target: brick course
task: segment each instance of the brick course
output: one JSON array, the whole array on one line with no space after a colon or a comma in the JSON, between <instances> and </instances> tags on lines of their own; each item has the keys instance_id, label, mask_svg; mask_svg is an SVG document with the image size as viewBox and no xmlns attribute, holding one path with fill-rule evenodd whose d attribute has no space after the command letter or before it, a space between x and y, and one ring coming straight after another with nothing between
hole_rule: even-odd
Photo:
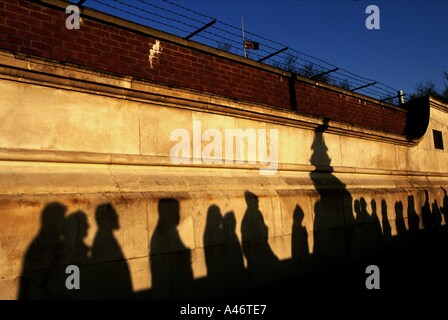
<instances>
[{"instance_id":1,"label":"brick course","mask_svg":"<svg viewBox=\"0 0 448 320\"><path fill-rule=\"evenodd\" d=\"M162 52L153 59L153 69L149 62L149 50L158 39L96 21L84 18L80 30L69 30L65 28L66 13L60 10L24 0L0 0L0 48L11 51L80 65L116 74L131 76L156 82L205 92L239 100L267 105L275 108L294 109L298 112L332 119L395 134L405 134L406 112L377 103L311 84L299 79L294 82L295 99L291 99L291 91L288 76L268 71L236 61L163 40L161 42ZM290 105L295 100L297 105Z\"/></svg>"}]
</instances>

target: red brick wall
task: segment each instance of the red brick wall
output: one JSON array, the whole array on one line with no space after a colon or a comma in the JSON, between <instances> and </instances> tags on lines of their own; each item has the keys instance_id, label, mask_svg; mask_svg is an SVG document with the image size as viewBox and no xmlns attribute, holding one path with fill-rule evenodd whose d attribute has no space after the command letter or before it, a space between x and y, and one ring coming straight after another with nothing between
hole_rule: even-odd
<instances>
[{"instance_id":1,"label":"red brick wall","mask_svg":"<svg viewBox=\"0 0 448 320\"><path fill-rule=\"evenodd\" d=\"M201 91L240 100L268 105L277 108L291 108L290 89L287 77L177 44L161 40L162 52L153 61L153 69L148 62L149 51L156 39L85 18L80 30L68 30L65 26L65 21L68 15L59 10L24 0L0 0L0 48L20 53L33 55L88 67L123 75L127 75L152 81ZM360 125L392 133L404 134L406 112L387 108L371 102L357 101L359 99L297 81L295 85L297 107L297 111Z\"/></svg>"},{"instance_id":2,"label":"red brick wall","mask_svg":"<svg viewBox=\"0 0 448 320\"><path fill-rule=\"evenodd\" d=\"M346 95L341 92L337 92L329 89L325 89L314 85L302 82L296 81L295 86L297 105L297 111L301 113L305 113L317 116L320 116L366 127L396 134L405 135L406 129L407 113L398 109L384 106L379 103L374 103L370 101L366 101L353 96Z\"/></svg>"}]
</instances>

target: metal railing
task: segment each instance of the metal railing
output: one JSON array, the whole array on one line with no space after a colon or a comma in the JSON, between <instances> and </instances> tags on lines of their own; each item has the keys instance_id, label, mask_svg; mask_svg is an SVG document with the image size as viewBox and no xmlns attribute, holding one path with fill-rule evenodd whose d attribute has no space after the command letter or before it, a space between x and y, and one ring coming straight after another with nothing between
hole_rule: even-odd
<instances>
[{"instance_id":1,"label":"metal railing","mask_svg":"<svg viewBox=\"0 0 448 320\"><path fill-rule=\"evenodd\" d=\"M156 1L146 0L83 0L70 2L94 9L130 21L156 29L171 33L186 39L194 38L198 42L257 61L318 81L340 87L348 91L355 92L396 105L403 101L402 93L390 86L380 82L358 75L308 54L291 48L275 41L245 30L245 40L252 43L256 43L258 50L247 49L243 40L240 27L231 25L190 9L171 0Z\"/></svg>"}]
</instances>

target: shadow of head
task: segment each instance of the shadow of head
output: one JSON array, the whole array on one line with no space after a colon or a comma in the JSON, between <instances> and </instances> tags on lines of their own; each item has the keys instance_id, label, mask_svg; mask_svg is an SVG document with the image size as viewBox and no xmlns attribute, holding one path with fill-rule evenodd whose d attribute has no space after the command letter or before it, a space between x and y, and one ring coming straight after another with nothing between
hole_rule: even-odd
<instances>
[{"instance_id":1,"label":"shadow of head","mask_svg":"<svg viewBox=\"0 0 448 320\"><path fill-rule=\"evenodd\" d=\"M381 204L381 206L382 216L387 218L387 205L386 200L382 199Z\"/></svg>"},{"instance_id":2,"label":"shadow of head","mask_svg":"<svg viewBox=\"0 0 448 320\"><path fill-rule=\"evenodd\" d=\"M248 207L249 208L254 209L258 209L259 205L259 203L258 196L253 193L249 191L246 191L245 193L245 197L246 203Z\"/></svg>"},{"instance_id":3,"label":"shadow of head","mask_svg":"<svg viewBox=\"0 0 448 320\"><path fill-rule=\"evenodd\" d=\"M429 202L429 194L428 190L424 190L425 198L425 202Z\"/></svg>"},{"instance_id":4,"label":"shadow of head","mask_svg":"<svg viewBox=\"0 0 448 320\"><path fill-rule=\"evenodd\" d=\"M111 203L104 203L106 204L102 204L97 207L95 215L95 219L99 229L101 229L116 230L120 228L119 223L119 221L117 213L114 207Z\"/></svg>"},{"instance_id":5,"label":"shadow of head","mask_svg":"<svg viewBox=\"0 0 448 320\"><path fill-rule=\"evenodd\" d=\"M367 203L364 197L361 197L360 200L360 209L362 212L366 212L367 210Z\"/></svg>"},{"instance_id":6,"label":"shadow of head","mask_svg":"<svg viewBox=\"0 0 448 320\"><path fill-rule=\"evenodd\" d=\"M330 166L331 162L331 159L328 154L328 148L325 141L323 134L328 128L329 119L325 118L322 124L316 127L315 132L314 139L311 148L313 152L310 159L311 164L317 166Z\"/></svg>"},{"instance_id":7,"label":"shadow of head","mask_svg":"<svg viewBox=\"0 0 448 320\"><path fill-rule=\"evenodd\" d=\"M354 200L354 204L353 205L355 214L356 212L356 217L358 217L360 215L361 211L361 204L359 200L358 199Z\"/></svg>"},{"instance_id":8,"label":"shadow of head","mask_svg":"<svg viewBox=\"0 0 448 320\"><path fill-rule=\"evenodd\" d=\"M57 202L52 202L47 205L43 210L41 217L41 231L51 236L57 237L63 232L64 219L67 208L66 206L61 204Z\"/></svg>"},{"instance_id":9,"label":"shadow of head","mask_svg":"<svg viewBox=\"0 0 448 320\"><path fill-rule=\"evenodd\" d=\"M409 195L407 198L408 202L408 208L414 208L414 204L415 202L414 197L413 195Z\"/></svg>"},{"instance_id":10,"label":"shadow of head","mask_svg":"<svg viewBox=\"0 0 448 320\"><path fill-rule=\"evenodd\" d=\"M223 218L220 211L219 207L215 205L211 205L208 209L207 214L207 223L208 223L214 226L219 227L221 224Z\"/></svg>"},{"instance_id":11,"label":"shadow of head","mask_svg":"<svg viewBox=\"0 0 448 320\"><path fill-rule=\"evenodd\" d=\"M172 198L164 198L159 200L158 207L158 212L159 216L158 223L158 228L165 229L177 226L180 222L180 207L179 203L176 199Z\"/></svg>"},{"instance_id":12,"label":"shadow of head","mask_svg":"<svg viewBox=\"0 0 448 320\"><path fill-rule=\"evenodd\" d=\"M295 210L294 208L293 219L294 225L298 225L299 226L301 225L304 218L304 213L302 209L299 205L296 205Z\"/></svg>"},{"instance_id":13,"label":"shadow of head","mask_svg":"<svg viewBox=\"0 0 448 320\"><path fill-rule=\"evenodd\" d=\"M396 217L397 219L402 218L403 218L403 205L402 201L396 201L395 204L394 209L395 207L395 211Z\"/></svg>"},{"instance_id":14,"label":"shadow of head","mask_svg":"<svg viewBox=\"0 0 448 320\"><path fill-rule=\"evenodd\" d=\"M84 238L87 236L89 227L87 216L83 211L76 211L67 217L64 222L64 233L66 238L75 240Z\"/></svg>"},{"instance_id":15,"label":"shadow of head","mask_svg":"<svg viewBox=\"0 0 448 320\"><path fill-rule=\"evenodd\" d=\"M224 219L224 229L229 232L234 232L236 228L236 220L235 215L233 211L230 211L226 213L223 219Z\"/></svg>"},{"instance_id":16,"label":"shadow of head","mask_svg":"<svg viewBox=\"0 0 448 320\"><path fill-rule=\"evenodd\" d=\"M376 202L373 198L371 201L372 214L376 213L374 214L376 214L377 207Z\"/></svg>"}]
</instances>

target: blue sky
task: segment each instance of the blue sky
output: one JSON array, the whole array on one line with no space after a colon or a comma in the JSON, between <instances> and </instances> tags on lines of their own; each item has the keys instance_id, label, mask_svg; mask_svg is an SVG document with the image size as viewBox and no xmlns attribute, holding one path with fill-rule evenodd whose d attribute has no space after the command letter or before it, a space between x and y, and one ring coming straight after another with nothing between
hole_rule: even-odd
<instances>
[{"instance_id":1,"label":"blue sky","mask_svg":"<svg viewBox=\"0 0 448 320\"><path fill-rule=\"evenodd\" d=\"M443 71L448 71L448 1L363 1L347 0L343 1L259 0L170 0L182 6L229 24L240 27L243 15L246 30L320 59L364 77L385 83L396 89L402 89L406 93L413 93L416 83L431 80L436 83L436 89L441 90L444 86ZM128 4L147 8L145 12L126 7L135 14L155 19L151 14L159 11L153 5L167 7L167 3L160 0L88 0L86 5L98 8L102 11L113 13L109 3L117 5ZM380 8L380 30L368 30L365 26L365 21L368 16L365 12L366 7L372 3ZM118 12L129 19L152 27L183 36L187 34L168 28L162 24L155 24L150 20L139 20L138 16L127 16L122 12ZM170 10L198 19L197 27L211 20L174 6L168 6ZM197 24L180 16L167 14L172 18ZM202 34L191 39L201 42L208 40L201 39ZM189 29L180 23L178 27ZM106 3L102 8L100 2ZM161 20L166 23L171 21Z\"/></svg>"},{"instance_id":2,"label":"blue sky","mask_svg":"<svg viewBox=\"0 0 448 320\"><path fill-rule=\"evenodd\" d=\"M324 60L360 75L380 81L409 93L414 90L415 82L433 80L440 90L443 86L443 70L448 71L448 1L328 1L268 0L191 0L178 2L190 8L234 25L240 25L240 16L244 16L245 28L253 32ZM364 11L369 4L376 4L380 10L380 30L368 30L365 26L365 21L368 16Z\"/></svg>"}]
</instances>

